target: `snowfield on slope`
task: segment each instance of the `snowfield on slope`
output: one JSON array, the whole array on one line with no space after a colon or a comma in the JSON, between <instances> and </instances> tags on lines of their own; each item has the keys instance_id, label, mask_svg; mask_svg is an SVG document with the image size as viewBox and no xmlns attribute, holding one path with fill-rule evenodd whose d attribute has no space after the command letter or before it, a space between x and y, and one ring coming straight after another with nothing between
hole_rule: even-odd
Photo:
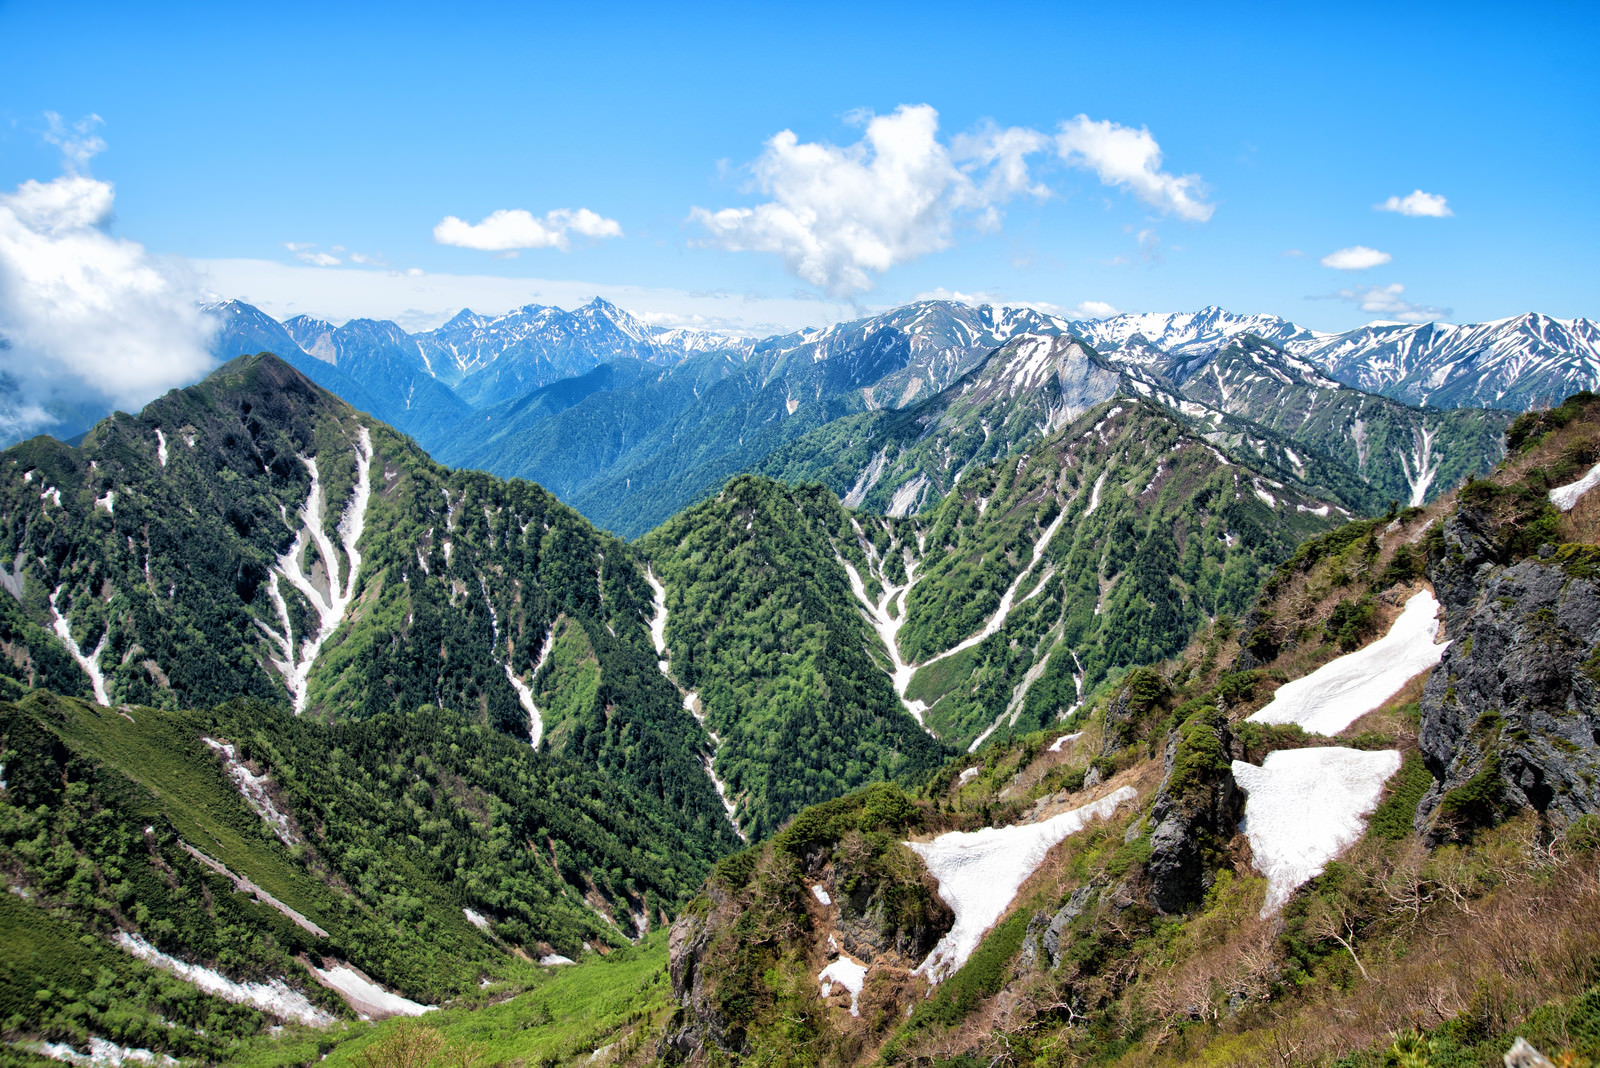
<instances>
[{"instance_id":1,"label":"snowfield on slope","mask_svg":"<svg viewBox=\"0 0 1600 1068\"><path fill-rule=\"evenodd\" d=\"M416 1016L436 1010L437 1006L420 1004L383 988L347 964L336 963L326 970L313 967L312 970L323 983L341 994L349 1005L364 1019L380 1018L399 1015Z\"/></svg>"},{"instance_id":2,"label":"snowfield on slope","mask_svg":"<svg viewBox=\"0 0 1600 1068\"><path fill-rule=\"evenodd\" d=\"M1119 805L1136 797L1136 790L1125 786L1094 802L1037 823L944 834L928 842L905 843L920 856L939 885L939 893L955 914L955 923L914 972L936 983L952 974L967 961L985 933L1009 907L1023 883L1040 867L1050 849L1094 820L1108 818Z\"/></svg>"},{"instance_id":3,"label":"snowfield on slope","mask_svg":"<svg viewBox=\"0 0 1600 1068\"><path fill-rule=\"evenodd\" d=\"M1384 637L1279 688L1267 706L1248 717L1248 721L1272 724L1297 723L1304 731L1326 735L1337 734L1363 715L1381 706L1414 677L1438 664L1450 642L1434 643L1439 627L1436 617L1439 606L1432 592L1426 589L1410 597L1404 610Z\"/></svg>"},{"instance_id":4,"label":"snowfield on slope","mask_svg":"<svg viewBox=\"0 0 1600 1068\"><path fill-rule=\"evenodd\" d=\"M1598 463L1577 481L1549 490L1548 499L1562 512L1570 511L1581 497L1590 490L1600 485L1600 463Z\"/></svg>"},{"instance_id":5,"label":"snowfield on slope","mask_svg":"<svg viewBox=\"0 0 1600 1068\"><path fill-rule=\"evenodd\" d=\"M1359 839L1366 829L1366 818L1377 805L1384 784L1402 766L1399 751L1370 752L1339 747L1318 747L1271 752L1259 767L1238 760L1231 763L1235 780L1248 796L1241 827L1251 843L1255 866L1269 881L1261 916L1265 918L1280 910L1296 888L1323 872L1326 864Z\"/></svg>"}]
</instances>

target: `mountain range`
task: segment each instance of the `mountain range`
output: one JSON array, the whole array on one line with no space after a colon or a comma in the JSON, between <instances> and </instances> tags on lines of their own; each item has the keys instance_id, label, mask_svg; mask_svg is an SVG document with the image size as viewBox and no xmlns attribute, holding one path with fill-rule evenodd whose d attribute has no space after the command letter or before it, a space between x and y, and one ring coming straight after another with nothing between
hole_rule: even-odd
<instances>
[{"instance_id":1,"label":"mountain range","mask_svg":"<svg viewBox=\"0 0 1600 1068\"><path fill-rule=\"evenodd\" d=\"M411 434L441 462L537 481L604 527L634 538L742 470L788 466L780 451L810 434L820 441L895 413L941 407L947 390L1006 344L1030 336L1074 336L1117 374L1114 391L1158 397L1216 439L1247 445L1289 467L1334 457L1368 493L1345 497L1363 510L1386 499L1420 500L1489 460L1501 417L1442 414L1474 401L1510 411L1596 383L1593 324L1528 318L1467 329L1410 330L1408 378L1383 377L1394 329L1322 335L1271 316L1238 316L1217 308L1179 315L1127 315L1076 322L1030 310L932 300L830 328L755 340L654 328L599 299L572 312L533 305L490 320L465 311L439 330L409 336L392 324L357 320L338 328L301 317L283 325L237 301L214 308L224 325L216 346L220 356L271 350L351 403ZM1425 400L1407 385L1424 372L1448 384L1429 393L1441 414L1395 414ZM1469 449L1479 460L1463 461L1453 441L1468 423L1487 428ZM1410 398L1398 407L1375 399L1392 393Z\"/></svg>"}]
</instances>

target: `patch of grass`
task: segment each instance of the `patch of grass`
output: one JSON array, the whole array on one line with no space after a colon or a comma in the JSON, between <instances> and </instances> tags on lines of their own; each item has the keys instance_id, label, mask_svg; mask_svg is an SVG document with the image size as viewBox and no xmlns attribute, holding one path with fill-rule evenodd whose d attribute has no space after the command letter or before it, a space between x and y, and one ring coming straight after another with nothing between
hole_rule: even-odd
<instances>
[{"instance_id":1,"label":"patch of grass","mask_svg":"<svg viewBox=\"0 0 1600 1068\"><path fill-rule=\"evenodd\" d=\"M1401 841L1413 835L1413 820L1417 805L1434 781L1419 753L1411 753L1405 759L1400 770L1390 782L1387 794L1374 812L1369 822L1368 833L1375 837L1392 841Z\"/></svg>"}]
</instances>

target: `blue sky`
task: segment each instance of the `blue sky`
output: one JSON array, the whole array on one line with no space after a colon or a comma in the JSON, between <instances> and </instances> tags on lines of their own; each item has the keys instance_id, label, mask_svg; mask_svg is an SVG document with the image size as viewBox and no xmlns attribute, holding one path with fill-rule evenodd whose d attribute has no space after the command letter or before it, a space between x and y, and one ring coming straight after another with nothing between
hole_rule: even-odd
<instances>
[{"instance_id":1,"label":"blue sky","mask_svg":"<svg viewBox=\"0 0 1600 1068\"><path fill-rule=\"evenodd\" d=\"M1108 4L699 5L688 15L668 5L405 5L326 12L321 5L101 5L0 1L0 193L64 175L62 142L98 137L105 147L80 153L77 171L114 190L114 207L93 223L119 244L137 243L180 295L192 290L245 298L276 314L396 318L413 329L433 325L464 304L489 313L532 301L570 306L597 292L656 320L754 332L819 324L934 293L984 296L1076 312L1192 310L1208 304L1281 315L1326 331L1394 317L1478 321L1536 310L1563 317L1599 315L1600 67L1589 53L1600 23L1597 4L1344 4L1310 13L1278 5ZM1445 216L1376 209L1420 192L1409 204Z\"/></svg>"}]
</instances>

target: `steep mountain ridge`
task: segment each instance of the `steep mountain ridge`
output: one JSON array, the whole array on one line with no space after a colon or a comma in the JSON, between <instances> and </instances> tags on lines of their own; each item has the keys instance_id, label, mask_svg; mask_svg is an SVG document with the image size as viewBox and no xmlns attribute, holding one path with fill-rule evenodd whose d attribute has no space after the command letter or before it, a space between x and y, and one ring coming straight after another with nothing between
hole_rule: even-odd
<instances>
[{"instance_id":1,"label":"steep mountain ridge","mask_svg":"<svg viewBox=\"0 0 1600 1068\"><path fill-rule=\"evenodd\" d=\"M1493 474L1431 504L1345 525L1307 541L1274 574L1241 626L1221 618L1175 659L1127 673L1070 722L955 759L915 792L876 787L804 812L762 848L724 861L674 928L670 963L678 1012L660 1028L656 1056L668 1063L743 1063L802 1048L818 1063L1395 1064L1496 1064L1519 1033L1575 1064L1600 1052L1600 987L1594 986L1600 894L1593 770L1600 749L1594 687L1600 404L1586 395L1512 427L1509 460ZM1369 671L1341 667L1387 641L1429 654L1377 691ZM1313 708L1340 712L1331 724L1304 715Z\"/></svg>"}]
</instances>

